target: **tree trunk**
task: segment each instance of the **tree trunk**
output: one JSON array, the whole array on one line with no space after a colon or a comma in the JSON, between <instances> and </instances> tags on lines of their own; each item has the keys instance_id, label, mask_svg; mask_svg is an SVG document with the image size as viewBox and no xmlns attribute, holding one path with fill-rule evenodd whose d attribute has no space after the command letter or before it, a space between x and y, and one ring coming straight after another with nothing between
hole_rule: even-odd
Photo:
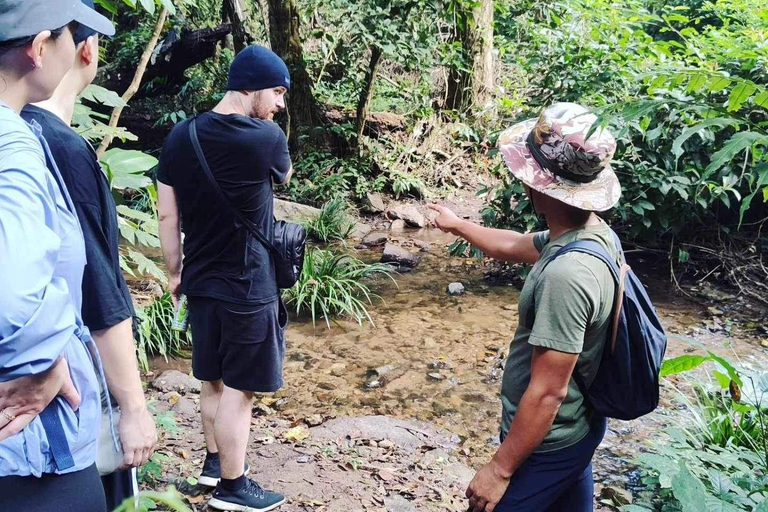
<instances>
[{"instance_id":1,"label":"tree trunk","mask_svg":"<svg viewBox=\"0 0 768 512\"><path fill-rule=\"evenodd\" d=\"M448 79L445 108L455 110L471 110L479 113L489 100L494 84L493 53L493 0L481 0L476 7L459 14L464 18L463 28L457 26L452 41L461 43L467 70L451 68Z\"/></svg>"},{"instance_id":2,"label":"tree trunk","mask_svg":"<svg viewBox=\"0 0 768 512\"><path fill-rule=\"evenodd\" d=\"M232 33L235 53L237 53L246 47L251 39L248 34L244 24L245 18L243 0L224 0L223 5L223 12L232 25Z\"/></svg>"},{"instance_id":3,"label":"tree trunk","mask_svg":"<svg viewBox=\"0 0 768 512\"><path fill-rule=\"evenodd\" d=\"M268 0L270 25L269 31L272 50L286 62L291 75L291 88L287 98L288 128L288 135L291 145L294 149L299 135L320 124L321 116L313 95L312 81L306 70L301 41L299 34L299 16L295 0Z\"/></svg>"},{"instance_id":4,"label":"tree trunk","mask_svg":"<svg viewBox=\"0 0 768 512\"><path fill-rule=\"evenodd\" d=\"M371 49L371 58L364 82L363 88L360 95L357 108L356 127L356 132L357 136L354 143L358 149L360 148L369 107L373 92L373 86L375 78L380 62L382 54L382 50L378 46L374 45Z\"/></svg>"},{"instance_id":5,"label":"tree trunk","mask_svg":"<svg viewBox=\"0 0 768 512\"><path fill-rule=\"evenodd\" d=\"M163 7L160 12L152 35L150 39L147 43L140 59L132 81L128 88L122 96L124 104L128 103L138 90L141 84L141 81L155 47L158 41L167 17L167 10ZM110 118L109 125L110 128L116 128L121 114L124 107L119 106L114 108ZM98 157L102 156L112 142L114 135L110 134L103 139L96 152Z\"/></svg>"}]
</instances>

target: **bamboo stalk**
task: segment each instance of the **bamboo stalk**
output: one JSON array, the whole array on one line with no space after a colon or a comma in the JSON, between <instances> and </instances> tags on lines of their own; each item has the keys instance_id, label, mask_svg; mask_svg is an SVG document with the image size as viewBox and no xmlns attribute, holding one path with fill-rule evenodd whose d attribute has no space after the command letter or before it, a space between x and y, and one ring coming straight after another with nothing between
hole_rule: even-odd
<instances>
[{"instance_id":1,"label":"bamboo stalk","mask_svg":"<svg viewBox=\"0 0 768 512\"><path fill-rule=\"evenodd\" d=\"M158 17L152 36L148 42L142 54L134 76L129 86L122 96L123 104L127 104L136 93L141 85L141 81L165 23L168 13L166 8L162 8ZM98 148L96 152L99 158L103 155L114 139L114 134L110 133L105 136ZM113 109L108 126L113 129L116 128L124 106L118 106Z\"/></svg>"}]
</instances>

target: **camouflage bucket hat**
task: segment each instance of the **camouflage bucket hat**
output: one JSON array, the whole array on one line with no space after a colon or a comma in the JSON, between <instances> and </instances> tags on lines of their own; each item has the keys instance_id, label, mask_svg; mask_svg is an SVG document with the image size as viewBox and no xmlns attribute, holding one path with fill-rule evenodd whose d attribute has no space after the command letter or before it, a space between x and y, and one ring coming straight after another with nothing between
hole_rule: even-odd
<instances>
[{"instance_id":1,"label":"camouflage bucket hat","mask_svg":"<svg viewBox=\"0 0 768 512\"><path fill-rule=\"evenodd\" d=\"M572 103L556 103L542 112L538 119L531 119L515 125L503 132L499 138L498 147L511 173L530 187L548 196L580 209L598 212L608 210L618 203L621 193L621 187L610 163L616 148L616 139L606 130L598 129L585 141L586 136L597 117L582 106Z\"/></svg>"}]
</instances>

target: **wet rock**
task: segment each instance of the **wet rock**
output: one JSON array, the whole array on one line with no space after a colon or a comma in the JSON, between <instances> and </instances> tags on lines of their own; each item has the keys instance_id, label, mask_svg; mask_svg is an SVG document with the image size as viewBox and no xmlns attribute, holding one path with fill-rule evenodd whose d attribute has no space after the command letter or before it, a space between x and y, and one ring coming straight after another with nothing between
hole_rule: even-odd
<instances>
[{"instance_id":1,"label":"wet rock","mask_svg":"<svg viewBox=\"0 0 768 512\"><path fill-rule=\"evenodd\" d=\"M625 489L614 486L604 486L600 492L600 498L604 500L611 500L615 504L619 506L628 505L632 503L632 496L630 492Z\"/></svg>"},{"instance_id":2,"label":"wet rock","mask_svg":"<svg viewBox=\"0 0 768 512\"><path fill-rule=\"evenodd\" d=\"M367 193L363 201L363 210L369 213L379 213L384 212L386 208L381 194L377 193Z\"/></svg>"},{"instance_id":3,"label":"wet rock","mask_svg":"<svg viewBox=\"0 0 768 512\"><path fill-rule=\"evenodd\" d=\"M200 393L201 386L201 382L193 377L176 370L168 370L152 381L152 386L156 389L163 392L175 391L181 394L185 394L189 392Z\"/></svg>"},{"instance_id":4,"label":"wet rock","mask_svg":"<svg viewBox=\"0 0 768 512\"><path fill-rule=\"evenodd\" d=\"M426 226L426 219L413 205L400 205L388 211L389 216L396 219L401 219L408 225L413 227L422 228Z\"/></svg>"},{"instance_id":5,"label":"wet rock","mask_svg":"<svg viewBox=\"0 0 768 512\"><path fill-rule=\"evenodd\" d=\"M387 233L377 232L371 232L362 239L362 244L367 247L371 247L383 245L387 242L388 238Z\"/></svg>"},{"instance_id":6,"label":"wet rock","mask_svg":"<svg viewBox=\"0 0 768 512\"><path fill-rule=\"evenodd\" d=\"M374 389L382 387L388 383L398 378L404 374L406 370L396 365L385 365L368 371L366 375L366 380L365 387L368 389Z\"/></svg>"},{"instance_id":7,"label":"wet rock","mask_svg":"<svg viewBox=\"0 0 768 512\"><path fill-rule=\"evenodd\" d=\"M404 248L388 243L385 246L381 261L384 263L396 263L403 267L412 268L418 265L420 258L418 255L411 253Z\"/></svg>"},{"instance_id":8,"label":"wet rock","mask_svg":"<svg viewBox=\"0 0 768 512\"><path fill-rule=\"evenodd\" d=\"M433 372L428 374L429 379L435 381L440 381L445 379L445 376L441 374L438 372Z\"/></svg>"},{"instance_id":9,"label":"wet rock","mask_svg":"<svg viewBox=\"0 0 768 512\"><path fill-rule=\"evenodd\" d=\"M463 284L458 282L454 282L449 284L447 288L448 294L452 296L457 296L461 295L465 293L465 288Z\"/></svg>"},{"instance_id":10,"label":"wet rock","mask_svg":"<svg viewBox=\"0 0 768 512\"><path fill-rule=\"evenodd\" d=\"M314 219L318 217L320 213L320 209L305 205L275 198L274 201L274 215L275 219L280 220L295 222Z\"/></svg>"},{"instance_id":11,"label":"wet rock","mask_svg":"<svg viewBox=\"0 0 768 512\"><path fill-rule=\"evenodd\" d=\"M404 230L406 226L405 222L401 219L397 219L391 223L390 228L391 231L402 231Z\"/></svg>"}]
</instances>

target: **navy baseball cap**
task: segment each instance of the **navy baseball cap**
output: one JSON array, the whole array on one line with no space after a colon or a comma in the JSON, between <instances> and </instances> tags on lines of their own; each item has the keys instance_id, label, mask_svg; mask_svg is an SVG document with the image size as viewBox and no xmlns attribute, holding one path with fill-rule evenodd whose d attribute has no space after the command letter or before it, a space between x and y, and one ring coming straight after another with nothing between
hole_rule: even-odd
<instances>
[{"instance_id":1,"label":"navy baseball cap","mask_svg":"<svg viewBox=\"0 0 768 512\"><path fill-rule=\"evenodd\" d=\"M227 90L244 91L253 91L279 87L290 88L290 78L288 68L282 59L268 48L257 45L247 47L237 54L230 67L228 81Z\"/></svg>"},{"instance_id":2,"label":"navy baseball cap","mask_svg":"<svg viewBox=\"0 0 768 512\"><path fill-rule=\"evenodd\" d=\"M0 0L0 42L15 40L35 35L46 30L54 30L67 25L74 21L98 33L108 36L114 35L115 29L110 21L80 0Z\"/></svg>"},{"instance_id":3,"label":"navy baseball cap","mask_svg":"<svg viewBox=\"0 0 768 512\"><path fill-rule=\"evenodd\" d=\"M80 23L78 27L73 34L73 39L76 45L83 41L87 40L87 38L98 34L98 31L92 29ZM94 2L93 0L81 0L83 4L91 9L95 9Z\"/></svg>"}]
</instances>

